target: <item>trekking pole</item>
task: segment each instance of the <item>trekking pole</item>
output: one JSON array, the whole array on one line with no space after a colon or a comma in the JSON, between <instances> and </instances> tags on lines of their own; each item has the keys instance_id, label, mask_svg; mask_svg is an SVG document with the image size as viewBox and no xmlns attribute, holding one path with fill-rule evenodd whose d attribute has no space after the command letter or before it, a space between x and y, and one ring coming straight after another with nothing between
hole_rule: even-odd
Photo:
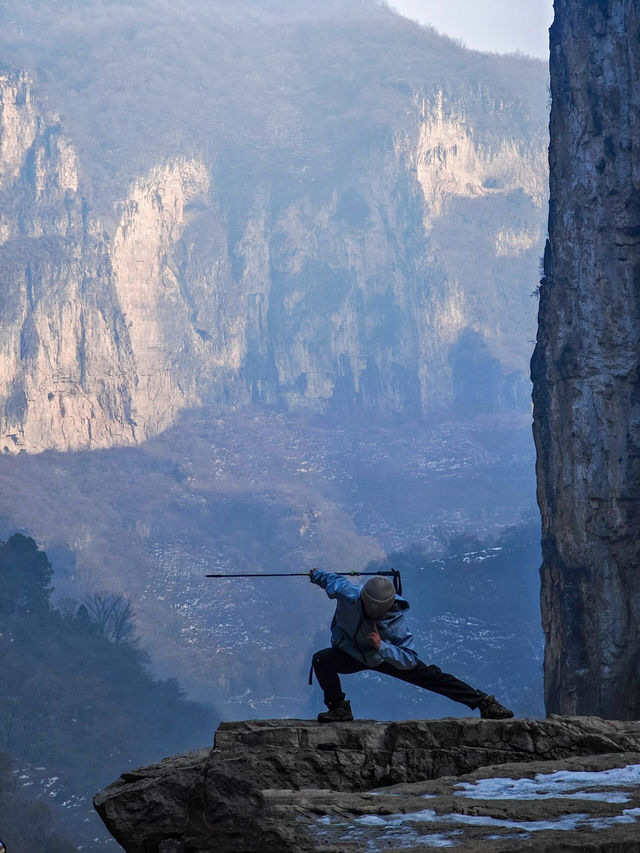
<instances>
[{"instance_id":1,"label":"trekking pole","mask_svg":"<svg viewBox=\"0 0 640 853\"><path fill-rule=\"evenodd\" d=\"M255 578L278 577L309 577L311 572L295 572L291 573L250 573L230 574L222 573L206 574L205 577L212 578L222 578L226 579L237 578ZM332 574L344 576L376 576L376 575L392 577L395 590L397 594L402 595L402 584L399 570L392 569L388 571L367 572L361 571L336 572Z\"/></svg>"}]
</instances>

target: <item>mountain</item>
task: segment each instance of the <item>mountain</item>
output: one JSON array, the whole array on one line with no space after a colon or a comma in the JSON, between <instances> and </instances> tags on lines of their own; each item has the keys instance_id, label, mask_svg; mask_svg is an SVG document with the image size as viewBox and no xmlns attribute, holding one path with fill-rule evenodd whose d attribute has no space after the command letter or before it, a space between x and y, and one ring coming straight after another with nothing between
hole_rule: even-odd
<instances>
[{"instance_id":1,"label":"mountain","mask_svg":"<svg viewBox=\"0 0 640 853\"><path fill-rule=\"evenodd\" d=\"M205 404L222 410L252 402L284 412L325 413L340 419L383 415L421 418L439 413L526 412L528 405L527 363L535 321L536 270L545 232L546 172L546 70L540 61L477 54L372 2L316 3L181 3L71 2L62 10L31 0L0 6L5 71L0 78L0 314L2 321L0 392L0 445L8 452L96 448L137 443L173 425L180 411Z\"/></svg>"},{"instance_id":2,"label":"mountain","mask_svg":"<svg viewBox=\"0 0 640 853\"><path fill-rule=\"evenodd\" d=\"M207 581L205 572L299 571L315 565L354 570L408 552L409 596L417 601L415 626L433 655L459 648L461 675L474 670L478 647L489 661L481 676L524 706L533 706L539 656L535 578L538 545L529 524L535 510L527 364L534 325L537 260L543 241L546 173L546 70L540 61L478 54L371 2L184 3L77 0L60 9L28 0L20 5L1 3L0 200L0 447L0 534L30 533L56 564L56 596L77 598L106 589L133 601L139 635L160 675L179 679L199 699L213 701L223 714L265 713L280 705L309 714L315 701L302 678L315 644L325 642L330 605L313 597L304 581ZM507 678L488 648L487 631L514 631L491 622L500 593L461 613L453 586L444 584L432 611L429 576L419 571L433 560L500 547L506 527L520 530L512 574L525 584L532 628L512 646L529 661ZM394 715L392 696L379 699Z\"/></svg>"},{"instance_id":3,"label":"mountain","mask_svg":"<svg viewBox=\"0 0 640 853\"><path fill-rule=\"evenodd\" d=\"M539 713L541 644L536 583L539 558L527 366L535 326L537 269L545 235L547 72L541 61L477 54L370 1L216 0L70 0L61 6L44 0L0 1L0 449L0 537L30 534L56 566L54 604L107 591L132 603L139 640L151 657L153 677L178 678L188 692L229 717L316 714L319 694L306 683L311 652L326 645L332 606L302 576L312 565L355 571L396 562L412 605L412 628L424 655L501 696L520 712ZM354 701L382 717L453 712L444 700L363 680L353 684ZM299 572L295 579L206 580L206 572L260 573Z\"/></svg>"}]
</instances>

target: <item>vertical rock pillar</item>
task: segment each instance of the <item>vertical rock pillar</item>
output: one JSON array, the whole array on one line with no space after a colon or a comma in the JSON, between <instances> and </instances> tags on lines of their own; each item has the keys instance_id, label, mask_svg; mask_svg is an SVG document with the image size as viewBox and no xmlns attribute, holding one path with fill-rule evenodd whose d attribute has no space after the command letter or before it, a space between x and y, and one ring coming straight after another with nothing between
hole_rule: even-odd
<instances>
[{"instance_id":1,"label":"vertical rock pillar","mask_svg":"<svg viewBox=\"0 0 640 853\"><path fill-rule=\"evenodd\" d=\"M545 690L548 713L591 714L620 719L640 719L640 46L640 4L635 0L555 0L555 20L551 30L550 213L540 297L538 340L532 362L535 438L537 449L538 501L541 509L543 554L541 601L545 636Z\"/></svg>"}]
</instances>

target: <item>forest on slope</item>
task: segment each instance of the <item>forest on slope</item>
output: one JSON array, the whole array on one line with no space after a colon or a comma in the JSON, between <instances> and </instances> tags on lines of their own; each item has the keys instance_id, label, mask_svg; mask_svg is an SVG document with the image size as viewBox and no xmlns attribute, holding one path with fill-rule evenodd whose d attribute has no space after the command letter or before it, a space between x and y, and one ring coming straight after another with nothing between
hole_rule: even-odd
<instances>
[{"instance_id":1,"label":"forest on slope","mask_svg":"<svg viewBox=\"0 0 640 853\"><path fill-rule=\"evenodd\" d=\"M186 699L176 679L157 680L151 675L148 656L133 637L125 608L118 608L119 597L106 593L99 599L109 606L96 608L97 598L83 603L65 600L56 608L51 601L54 573L46 555L31 538L18 533L0 544L0 660L2 664L3 701L0 705L0 749L3 777L0 786L0 835L9 850L52 853L48 807L52 808L54 824L78 843L86 842L88 833L99 831L99 823L91 816L91 795L124 771L175 753L210 744L216 720L212 709ZM9 768L19 772L13 783ZM117 614L126 616L118 625Z\"/></svg>"}]
</instances>

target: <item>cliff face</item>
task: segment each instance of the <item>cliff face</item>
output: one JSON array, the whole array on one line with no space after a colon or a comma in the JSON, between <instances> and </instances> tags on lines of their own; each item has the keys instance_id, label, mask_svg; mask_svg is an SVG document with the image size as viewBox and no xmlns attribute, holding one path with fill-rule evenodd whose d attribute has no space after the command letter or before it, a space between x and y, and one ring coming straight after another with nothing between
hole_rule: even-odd
<instances>
[{"instance_id":1,"label":"cliff face","mask_svg":"<svg viewBox=\"0 0 640 853\"><path fill-rule=\"evenodd\" d=\"M46 116L34 101L30 78L25 74L0 77L0 193L2 212L0 223L0 447L9 452L25 449L61 448L129 442L134 437L127 386L132 366L124 322L112 284L109 258L100 235L87 222L82 198L78 190L78 163L71 144L55 115Z\"/></svg>"},{"instance_id":2,"label":"cliff face","mask_svg":"<svg viewBox=\"0 0 640 853\"><path fill-rule=\"evenodd\" d=\"M528 135L526 111L514 120L519 107L479 89L468 101L439 92L408 96L404 121L352 155L348 177L336 173L318 192L315 176L287 182L286 192L269 173L238 188L238 203L219 191L211 162L202 157L172 156L150 163L115 204L95 203L82 161L58 118L38 103L31 78L21 73L0 77L0 333L0 447L6 452L91 448L137 442L173 424L179 410L196 405L258 402L288 410L348 415L366 412L420 416L453 408L515 410L526 408L527 337L533 323L531 278L541 246L545 183L543 127ZM512 309L502 313L495 309L506 298Z\"/></svg>"},{"instance_id":3,"label":"cliff face","mask_svg":"<svg viewBox=\"0 0 640 853\"><path fill-rule=\"evenodd\" d=\"M640 163L639 128L640 20L636 3L622 0L595 3L555 0L556 17L551 32L551 190L549 232L541 291L538 341L532 364L534 387L534 431L538 454L538 495L543 523L542 610L546 637L545 680L548 711L564 713L596 713L604 716L637 719L640 715L640 637L638 633L640 598L637 569L640 558L640 301Z\"/></svg>"}]
</instances>

